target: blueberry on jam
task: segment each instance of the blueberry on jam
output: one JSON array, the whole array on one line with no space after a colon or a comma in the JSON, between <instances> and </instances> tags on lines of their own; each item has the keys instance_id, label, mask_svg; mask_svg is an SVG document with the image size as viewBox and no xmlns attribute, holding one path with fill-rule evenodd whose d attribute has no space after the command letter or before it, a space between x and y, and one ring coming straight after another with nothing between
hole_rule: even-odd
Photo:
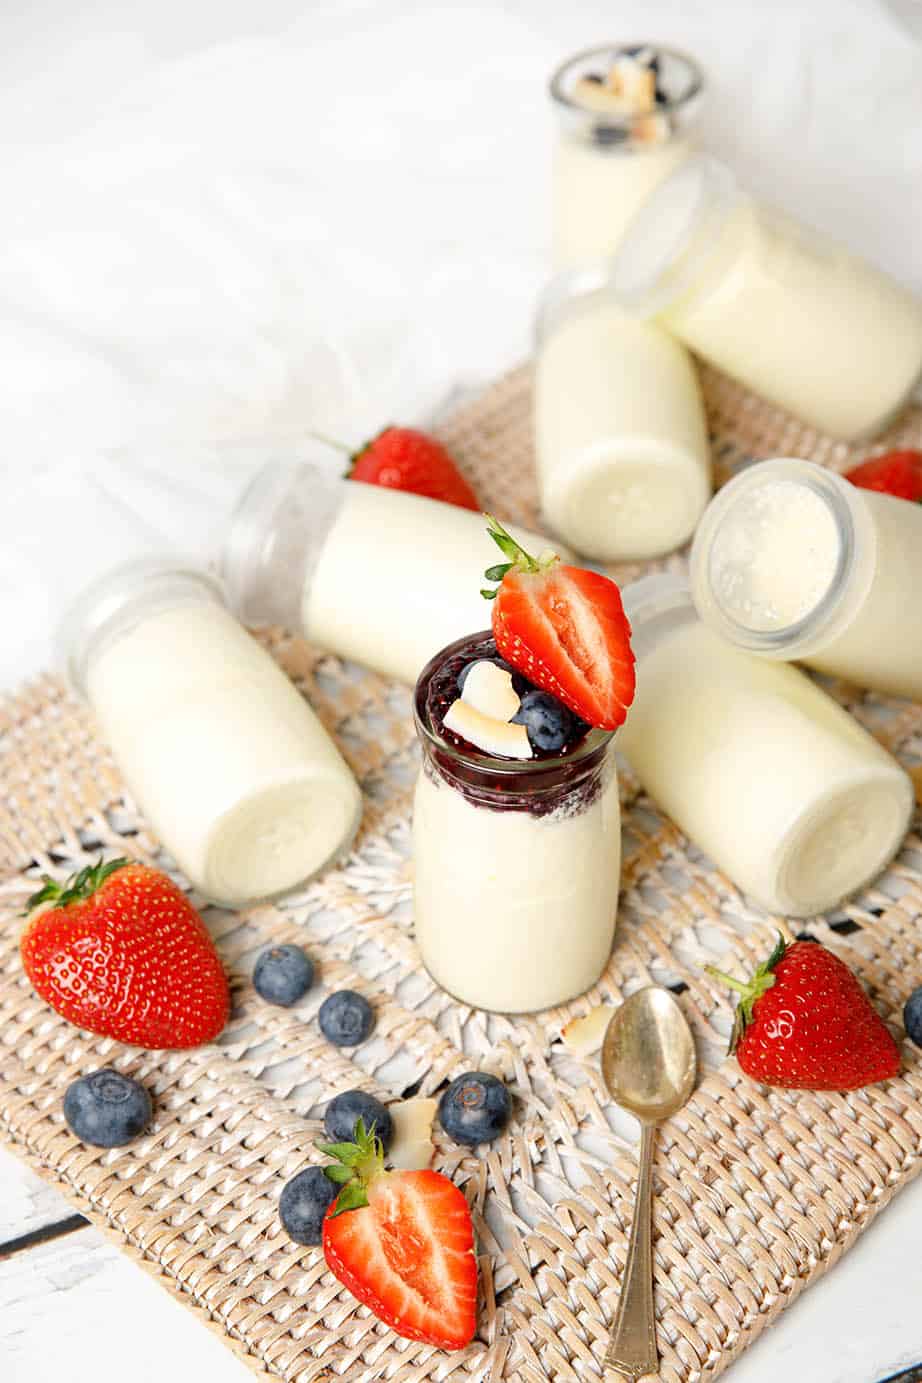
<instances>
[{"instance_id":1,"label":"blueberry on jam","mask_svg":"<svg viewBox=\"0 0 922 1383\"><path fill-rule=\"evenodd\" d=\"M525 725L532 749L537 752L542 751L559 755L570 740L585 733L573 713L555 697L547 692L534 688L522 695L520 709L513 718L513 723Z\"/></svg>"},{"instance_id":2,"label":"blueberry on jam","mask_svg":"<svg viewBox=\"0 0 922 1383\"><path fill-rule=\"evenodd\" d=\"M513 673L513 687L522 700L522 706L529 705L528 719L522 718L522 708L514 718L515 723L525 724L535 760L565 755L582 743L591 728L575 716L554 697L534 687L531 682L499 656L492 635L485 633L481 638L474 637L462 651L446 659L432 676L426 693L426 707L432 727L444 741L473 756L483 756L485 752L445 727L444 718L449 708L458 698L470 669L475 662L487 660Z\"/></svg>"}]
</instances>

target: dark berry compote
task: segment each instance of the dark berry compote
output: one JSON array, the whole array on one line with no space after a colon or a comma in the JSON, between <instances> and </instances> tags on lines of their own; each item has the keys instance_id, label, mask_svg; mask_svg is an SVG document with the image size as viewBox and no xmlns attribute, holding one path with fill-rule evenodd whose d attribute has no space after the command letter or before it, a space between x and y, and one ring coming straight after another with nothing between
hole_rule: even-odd
<instances>
[{"instance_id":1,"label":"dark berry compote","mask_svg":"<svg viewBox=\"0 0 922 1383\"><path fill-rule=\"evenodd\" d=\"M550 694L537 688L499 656L491 631L482 631L459 640L442 650L424 669L415 688L415 715L424 751L424 765L474 803L497 810L513 810L543 816L561 809L579 811L597 797L611 733L593 729ZM515 759L489 753L444 725L450 707L461 698L465 681L474 664L487 660L508 671L521 706L511 722L526 727L532 757Z\"/></svg>"}]
</instances>

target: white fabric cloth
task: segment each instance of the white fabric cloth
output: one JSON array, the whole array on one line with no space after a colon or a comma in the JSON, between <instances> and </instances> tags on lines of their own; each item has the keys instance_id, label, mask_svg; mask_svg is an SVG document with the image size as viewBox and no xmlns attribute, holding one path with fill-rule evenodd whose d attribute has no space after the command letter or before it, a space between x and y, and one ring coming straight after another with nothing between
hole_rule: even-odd
<instances>
[{"instance_id":1,"label":"white fabric cloth","mask_svg":"<svg viewBox=\"0 0 922 1383\"><path fill-rule=\"evenodd\" d=\"M420 417L450 390L483 381L527 352L535 300L547 272L550 116L545 87L551 68L578 47L620 36L672 42L698 56L710 79L701 139L736 166L751 188L817 223L922 291L922 5L919 0L757 1L622 0L616 12L599 0L564 6L553 0L418 5L396 0L304 4L299 0L162 0L128 8L118 0L37 0L0 11L0 148L4 169L0 223L0 475L6 520L0 558L1 684L13 684L51 657L49 630L65 594L100 568L141 547L176 545L205 555L245 471L310 428L353 441L388 421Z\"/></svg>"}]
</instances>

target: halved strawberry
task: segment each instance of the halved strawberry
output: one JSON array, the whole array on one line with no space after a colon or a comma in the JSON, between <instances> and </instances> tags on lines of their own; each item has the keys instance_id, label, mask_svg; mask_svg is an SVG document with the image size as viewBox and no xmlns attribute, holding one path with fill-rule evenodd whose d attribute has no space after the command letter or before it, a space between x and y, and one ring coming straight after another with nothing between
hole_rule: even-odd
<instances>
[{"instance_id":1,"label":"halved strawberry","mask_svg":"<svg viewBox=\"0 0 922 1383\"><path fill-rule=\"evenodd\" d=\"M922 502L922 452L912 449L891 451L869 459L846 472L845 478L856 486L884 493L913 502Z\"/></svg>"},{"instance_id":2,"label":"halved strawberry","mask_svg":"<svg viewBox=\"0 0 922 1383\"><path fill-rule=\"evenodd\" d=\"M491 515L487 515L488 531L509 561L487 569L486 578L500 583L496 590L482 590L485 599L495 599L492 622L494 637L500 654L535 685L555 696L585 721L596 727L613 730L622 724L635 692L635 661L630 642L631 631L616 583L602 574L562 563L553 552L533 559Z\"/></svg>"},{"instance_id":3,"label":"halved strawberry","mask_svg":"<svg viewBox=\"0 0 922 1383\"><path fill-rule=\"evenodd\" d=\"M385 1171L381 1143L357 1121L355 1142L317 1146L339 1162L324 1169L329 1177L343 1186L324 1219L322 1244L326 1262L336 1278L398 1334L448 1350L461 1349L472 1340L476 1327L477 1266L473 1250L473 1227L467 1203L461 1191L444 1175L430 1170Z\"/></svg>"}]
</instances>

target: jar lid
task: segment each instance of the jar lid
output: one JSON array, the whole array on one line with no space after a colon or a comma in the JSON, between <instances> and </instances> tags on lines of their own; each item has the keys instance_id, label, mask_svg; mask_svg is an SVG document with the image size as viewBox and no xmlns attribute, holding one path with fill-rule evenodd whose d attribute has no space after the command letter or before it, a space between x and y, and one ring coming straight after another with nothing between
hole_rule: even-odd
<instances>
[{"instance_id":1,"label":"jar lid","mask_svg":"<svg viewBox=\"0 0 922 1383\"><path fill-rule=\"evenodd\" d=\"M697 618L687 578L682 574L670 571L652 573L622 588L622 604L632 630L631 643L635 656L639 661L658 644L664 635Z\"/></svg>"},{"instance_id":2,"label":"jar lid","mask_svg":"<svg viewBox=\"0 0 922 1383\"><path fill-rule=\"evenodd\" d=\"M222 578L231 610L247 625L280 625L295 630L300 627L302 594L344 498L346 482L331 466L303 460L275 460L260 469L241 494L227 529L220 564Z\"/></svg>"},{"instance_id":3,"label":"jar lid","mask_svg":"<svg viewBox=\"0 0 922 1383\"><path fill-rule=\"evenodd\" d=\"M224 604L221 582L204 571L179 563L176 559L149 557L120 564L89 584L65 610L56 628L55 643L58 658L75 690L85 696L86 673L91 653L104 641L132 626L141 614L147 615L190 599L208 599Z\"/></svg>"},{"instance_id":4,"label":"jar lid","mask_svg":"<svg viewBox=\"0 0 922 1383\"><path fill-rule=\"evenodd\" d=\"M629 312L647 317L664 309L692 285L716 251L719 234L729 214L744 198L730 169L709 155L695 154L685 160L655 188L631 220L610 263L610 283L613 294Z\"/></svg>"}]
</instances>

